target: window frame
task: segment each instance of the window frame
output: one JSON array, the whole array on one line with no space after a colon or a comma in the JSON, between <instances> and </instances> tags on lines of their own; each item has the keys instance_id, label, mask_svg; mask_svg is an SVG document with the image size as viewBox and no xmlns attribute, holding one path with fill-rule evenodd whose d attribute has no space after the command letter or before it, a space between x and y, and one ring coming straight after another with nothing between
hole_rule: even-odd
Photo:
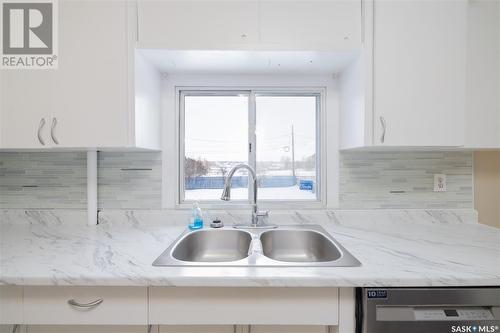
<instances>
[{"instance_id":1,"label":"window frame","mask_svg":"<svg viewBox=\"0 0 500 333\"><path fill-rule=\"evenodd\" d=\"M316 96L316 154L317 200L311 200L258 200L259 207L266 209L316 209L325 208L327 203L326 158L326 138L325 131L326 117L325 113L326 107L326 87L265 87L255 86L233 87L193 86L175 86L176 105L177 131L176 135L177 183L175 196L176 208L184 209L190 208L195 201L185 200L184 163L185 153L185 119L184 96L236 96L244 94L248 96L248 141L253 147L252 152L248 151L248 162L251 167L256 168L256 135L255 131L256 123L256 96ZM215 200L208 200L198 201L201 207L207 209L246 209L251 207L250 199L254 193L249 181L248 200L234 200L226 202Z\"/></svg>"}]
</instances>

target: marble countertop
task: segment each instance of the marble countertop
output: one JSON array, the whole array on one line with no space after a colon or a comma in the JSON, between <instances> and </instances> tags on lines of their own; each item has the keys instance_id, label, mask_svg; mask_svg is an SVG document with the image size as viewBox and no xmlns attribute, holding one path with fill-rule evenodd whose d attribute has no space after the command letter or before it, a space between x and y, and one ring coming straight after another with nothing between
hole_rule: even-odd
<instances>
[{"instance_id":1,"label":"marble countertop","mask_svg":"<svg viewBox=\"0 0 500 333\"><path fill-rule=\"evenodd\" d=\"M153 267L152 263L185 228L186 216L179 213L164 211L105 211L100 214L100 225L87 227L85 213L81 211L40 211L0 210L0 284L34 285L125 286L326 286L338 287L369 286L484 286L500 285L500 230L472 222L474 212L406 211L345 211L293 212L271 215L272 222L294 224L319 223L362 263L362 267L304 268L247 268L193 267L189 268ZM239 218L233 212L217 214L228 224Z\"/></svg>"}]
</instances>

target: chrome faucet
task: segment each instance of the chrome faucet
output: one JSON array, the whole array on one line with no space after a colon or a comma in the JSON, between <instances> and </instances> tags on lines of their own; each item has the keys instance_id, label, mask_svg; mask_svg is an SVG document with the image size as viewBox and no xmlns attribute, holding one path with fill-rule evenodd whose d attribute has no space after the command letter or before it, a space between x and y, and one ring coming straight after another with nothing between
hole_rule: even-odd
<instances>
[{"instance_id":1,"label":"chrome faucet","mask_svg":"<svg viewBox=\"0 0 500 333\"><path fill-rule=\"evenodd\" d=\"M225 179L224 189L220 200L229 201L231 198L231 184L232 178L236 172L240 169L247 169L252 178L253 182L253 193L252 214L251 225L234 225L235 228L253 227L254 228L276 228L275 225L266 224L265 220L268 216L269 211L259 211L257 205L257 193L258 185L256 173L254 169L247 164L242 163L235 166L229 171Z\"/></svg>"}]
</instances>

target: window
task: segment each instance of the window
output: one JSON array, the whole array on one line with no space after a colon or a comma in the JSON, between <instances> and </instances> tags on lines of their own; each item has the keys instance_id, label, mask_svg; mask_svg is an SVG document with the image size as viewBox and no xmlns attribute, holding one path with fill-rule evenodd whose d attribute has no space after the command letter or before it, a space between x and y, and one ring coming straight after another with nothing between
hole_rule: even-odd
<instances>
[{"instance_id":1,"label":"window","mask_svg":"<svg viewBox=\"0 0 500 333\"><path fill-rule=\"evenodd\" d=\"M273 201L319 201L319 119L321 92L277 91L256 91L252 90L236 91L180 90L180 117L181 121L180 140L180 202L199 201L220 202L225 176L232 167L240 163L247 163L256 169L258 180L258 199ZM247 171L243 169L236 173L232 181L232 201L249 202L251 193Z\"/></svg>"}]
</instances>

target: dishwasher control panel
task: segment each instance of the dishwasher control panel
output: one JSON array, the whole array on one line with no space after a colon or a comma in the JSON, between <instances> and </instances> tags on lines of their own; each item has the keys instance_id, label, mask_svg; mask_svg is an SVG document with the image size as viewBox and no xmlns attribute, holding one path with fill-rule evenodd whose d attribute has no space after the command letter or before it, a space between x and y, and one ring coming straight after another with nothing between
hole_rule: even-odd
<instances>
[{"instance_id":1,"label":"dishwasher control panel","mask_svg":"<svg viewBox=\"0 0 500 333\"><path fill-rule=\"evenodd\" d=\"M447 321L454 320L452 321L481 320L495 320L490 308L482 307L452 307L448 308L426 307L415 307L413 309L414 317L416 321Z\"/></svg>"}]
</instances>

